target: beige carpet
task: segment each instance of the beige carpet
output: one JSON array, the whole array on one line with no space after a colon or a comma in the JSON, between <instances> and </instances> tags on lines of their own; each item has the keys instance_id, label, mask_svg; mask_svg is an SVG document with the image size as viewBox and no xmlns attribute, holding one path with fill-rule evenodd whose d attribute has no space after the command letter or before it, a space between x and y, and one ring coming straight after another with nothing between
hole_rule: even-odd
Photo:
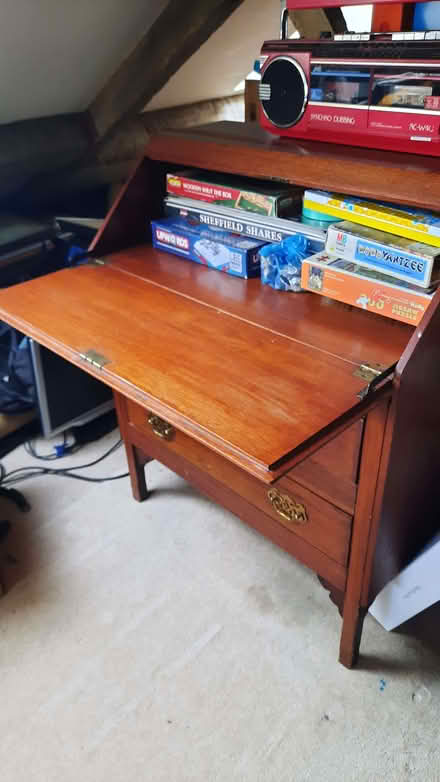
<instances>
[{"instance_id":1,"label":"beige carpet","mask_svg":"<svg viewBox=\"0 0 440 782\"><path fill-rule=\"evenodd\" d=\"M23 515L3 500L0 517L12 519L15 527L3 551L9 592L0 603L1 706L0 782L313 782L440 781L440 613L437 605L393 634L386 633L370 616L366 619L360 668L350 673L336 662L341 619L314 575L230 515L193 492L186 483L155 462L147 467L152 495L143 505L131 501L128 479L96 486L48 476L21 484L33 510ZM122 450L87 474L112 475L126 468ZM116 439L115 433L71 458L72 464L94 458ZM33 463L21 447L4 461L7 469Z\"/></svg>"}]
</instances>

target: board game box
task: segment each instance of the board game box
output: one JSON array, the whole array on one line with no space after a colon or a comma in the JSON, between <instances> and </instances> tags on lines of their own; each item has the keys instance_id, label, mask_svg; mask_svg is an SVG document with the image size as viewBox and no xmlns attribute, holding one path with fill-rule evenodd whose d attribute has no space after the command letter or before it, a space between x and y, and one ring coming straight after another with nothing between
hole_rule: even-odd
<instances>
[{"instance_id":1,"label":"board game box","mask_svg":"<svg viewBox=\"0 0 440 782\"><path fill-rule=\"evenodd\" d=\"M389 235L385 232L345 221L336 225L329 225L326 244L326 251L333 256L384 272L404 281L426 288L430 286L433 275L434 265L438 262L440 255L438 250L423 243L402 237ZM434 272L434 280L438 272L438 266Z\"/></svg>"},{"instance_id":2,"label":"board game box","mask_svg":"<svg viewBox=\"0 0 440 782\"><path fill-rule=\"evenodd\" d=\"M305 290L322 295L353 306L406 323L417 325L431 302L434 293L432 289L427 291L407 283L398 283L389 276L360 266L347 260L334 259L325 252L320 252L303 261L301 273L301 287Z\"/></svg>"},{"instance_id":3,"label":"board game box","mask_svg":"<svg viewBox=\"0 0 440 782\"><path fill-rule=\"evenodd\" d=\"M260 276L260 261L258 252L265 242L247 238L224 231L216 231L200 225L189 226L185 220L170 218L151 222L153 247L175 254L179 256L233 275L246 278Z\"/></svg>"},{"instance_id":4,"label":"board game box","mask_svg":"<svg viewBox=\"0 0 440 782\"><path fill-rule=\"evenodd\" d=\"M232 176L221 175L211 172L205 172L186 170L180 172L168 173L166 179L167 192L172 195L180 196L226 207L243 209L260 215L281 217L300 213L302 191L296 187Z\"/></svg>"},{"instance_id":5,"label":"board game box","mask_svg":"<svg viewBox=\"0 0 440 782\"><path fill-rule=\"evenodd\" d=\"M427 244L436 247L440 247L440 216L408 207L397 208L392 205L387 205L349 196L334 194L322 191L307 190L304 194L304 206L309 209L354 223L363 225Z\"/></svg>"},{"instance_id":6,"label":"board game box","mask_svg":"<svg viewBox=\"0 0 440 782\"><path fill-rule=\"evenodd\" d=\"M165 199L164 206L166 216L172 217L184 220L190 225L204 225L215 230L224 230L254 239L272 243L280 242L288 236L299 233L318 241L325 242L325 232L292 219L287 219L266 217L250 212L220 206L180 197L169 196Z\"/></svg>"}]
</instances>

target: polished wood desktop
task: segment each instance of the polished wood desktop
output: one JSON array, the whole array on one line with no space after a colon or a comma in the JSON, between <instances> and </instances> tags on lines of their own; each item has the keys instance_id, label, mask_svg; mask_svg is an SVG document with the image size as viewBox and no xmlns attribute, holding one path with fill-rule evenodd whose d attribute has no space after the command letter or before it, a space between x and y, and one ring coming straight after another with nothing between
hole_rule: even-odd
<instances>
[{"instance_id":1,"label":"polished wood desktop","mask_svg":"<svg viewBox=\"0 0 440 782\"><path fill-rule=\"evenodd\" d=\"M251 124L222 123L186 132L165 133L151 140L145 157L116 202L91 249L90 263L0 291L0 317L113 387L121 433L125 443L134 497L140 501L148 497L144 465L156 458L318 573L343 616L339 661L350 668L357 658L364 614L379 590L411 557L439 525L435 480L440 448L438 400L440 386L438 293L419 327L415 328L310 294L286 294L262 285L259 280L241 280L151 248L149 221L161 215L166 171L182 165L287 180L297 184L377 197L387 195L387 199L428 207L440 202L440 172L436 161L367 151L278 141Z\"/></svg>"}]
</instances>

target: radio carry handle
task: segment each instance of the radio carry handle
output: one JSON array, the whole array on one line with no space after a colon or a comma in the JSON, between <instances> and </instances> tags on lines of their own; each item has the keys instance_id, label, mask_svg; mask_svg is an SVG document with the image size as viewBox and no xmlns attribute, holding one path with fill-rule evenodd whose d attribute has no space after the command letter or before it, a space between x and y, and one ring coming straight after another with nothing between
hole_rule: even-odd
<instances>
[{"instance_id":1,"label":"radio carry handle","mask_svg":"<svg viewBox=\"0 0 440 782\"><path fill-rule=\"evenodd\" d=\"M287 7L283 7L281 13L280 36L280 40L286 40L288 36L288 32L289 12Z\"/></svg>"}]
</instances>

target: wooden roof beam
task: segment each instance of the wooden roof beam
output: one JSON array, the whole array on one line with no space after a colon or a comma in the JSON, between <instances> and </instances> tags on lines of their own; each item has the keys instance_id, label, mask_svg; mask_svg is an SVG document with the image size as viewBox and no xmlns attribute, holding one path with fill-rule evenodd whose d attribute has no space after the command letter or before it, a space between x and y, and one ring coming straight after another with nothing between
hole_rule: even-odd
<instances>
[{"instance_id":1,"label":"wooden roof beam","mask_svg":"<svg viewBox=\"0 0 440 782\"><path fill-rule=\"evenodd\" d=\"M332 34L340 34L347 31L347 26L341 8L335 7L329 8L303 9L289 10L289 17L296 30L299 32L300 36L312 40L318 40L320 36L321 32L329 32Z\"/></svg>"},{"instance_id":2,"label":"wooden roof beam","mask_svg":"<svg viewBox=\"0 0 440 782\"><path fill-rule=\"evenodd\" d=\"M204 101L177 107L146 112L125 120L108 140L92 150L80 161L60 169L37 174L17 196L17 200L27 208L44 207L58 197L95 188L104 185L124 182L133 170L144 153L150 134L171 128L183 128L226 119L240 121L244 115L244 101L242 93L227 97ZM2 169L0 164L0 201L2 192ZM13 203L10 196L9 203Z\"/></svg>"},{"instance_id":3,"label":"wooden roof beam","mask_svg":"<svg viewBox=\"0 0 440 782\"><path fill-rule=\"evenodd\" d=\"M170 78L225 21L242 4L243 0L193 0L186 2L179 0L170 0L167 6L137 46L121 65L91 104L89 110L98 138L102 140L106 136L125 119L140 112L157 92L165 85Z\"/></svg>"}]
</instances>

